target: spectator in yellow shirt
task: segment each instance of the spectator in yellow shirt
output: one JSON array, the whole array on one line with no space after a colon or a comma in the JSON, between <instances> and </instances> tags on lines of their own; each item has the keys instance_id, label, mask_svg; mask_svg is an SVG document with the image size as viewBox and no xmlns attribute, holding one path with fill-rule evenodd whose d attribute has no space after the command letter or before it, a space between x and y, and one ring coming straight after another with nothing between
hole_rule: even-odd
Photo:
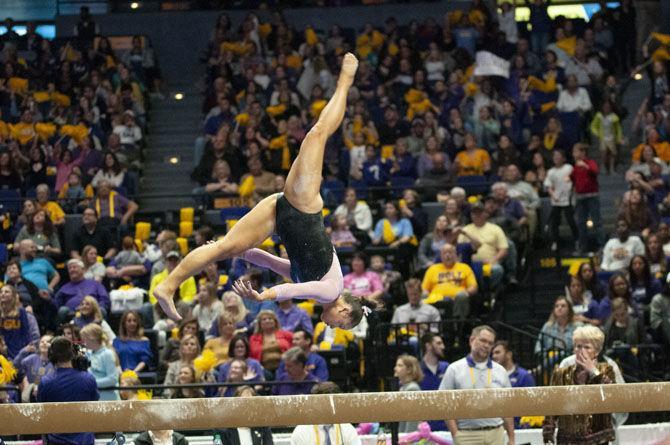
<instances>
[{"instance_id":1,"label":"spectator in yellow shirt","mask_svg":"<svg viewBox=\"0 0 670 445\"><path fill-rule=\"evenodd\" d=\"M640 164L642 160L642 154L644 147L648 145L652 147L659 158L666 162L670 161L670 144L666 141L662 141L658 132L653 126L649 126L647 132L647 136L645 142L638 145L632 151L632 164Z\"/></svg>"},{"instance_id":2,"label":"spectator in yellow shirt","mask_svg":"<svg viewBox=\"0 0 670 445\"><path fill-rule=\"evenodd\" d=\"M348 330L337 328L331 328L323 322L318 322L314 329L314 337L315 341L314 343L318 349L322 350L341 349L345 348L356 339L354 333Z\"/></svg>"},{"instance_id":3,"label":"spectator in yellow shirt","mask_svg":"<svg viewBox=\"0 0 670 445\"><path fill-rule=\"evenodd\" d=\"M46 211L50 218L54 226L65 225L65 213L59 204L54 201L49 201L50 191L48 184L39 184L36 188L36 197L38 206Z\"/></svg>"},{"instance_id":4,"label":"spectator in yellow shirt","mask_svg":"<svg viewBox=\"0 0 670 445\"><path fill-rule=\"evenodd\" d=\"M491 159L488 152L482 148L477 148L475 138L471 133L467 133L464 137L464 142L465 150L458 153L456 156L454 163L459 177L464 176L480 176L490 171L491 167Z\"/></svg>"},{"instance_id":5,"label":"spectator in yellow shirt","mask_svg":"<svg viewBox=\"0 0 670 445\"><path fill-rule=\"evenodd\" d=\"M441 262L430 266L425 273L422 284L423 293L428 297L423 302L431 304L441 301L453 301L453 316L458 319L465 319L469 314L469 297L477 293L478 285L473 270L465 263L458 262L456 247L452 244L446 243L440 251Z\"/></svg>"},{"instance_id":6,"label":"spectator in yellow shirt","mask_svg":"<svg viewBox=\"0 0 670 445\"><path fill-rule=\"evenodd\" d=\"M171 251L166 254L165 261L165 269L153 277L151 281L149 292L150 304L155 305L157 300L154 295L154 290L160 283L166 279L168 275L179 263L181 259L181 254L177 251ZM179 288L179 300L188 303L192 302L197 292L196 283L193 277L190 277L182 283Z\"/></svg>"}]
</instances>

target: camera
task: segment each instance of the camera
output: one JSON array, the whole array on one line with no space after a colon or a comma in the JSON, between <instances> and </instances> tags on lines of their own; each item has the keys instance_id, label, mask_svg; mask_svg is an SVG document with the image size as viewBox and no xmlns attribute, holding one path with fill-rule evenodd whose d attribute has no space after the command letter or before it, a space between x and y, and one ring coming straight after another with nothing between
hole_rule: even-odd
<instances>
[{"instance_id":1,"label":"camera","mask_svg":"<svg viewBox=\"0 0 670 445\"><path fill-rule=\"evenodd\" d=\"M87 358L85 353L86 351L82 345L77 343L73 343L73 355L72 364L73 368L79 371L87 371L91 364L89 359Z\"/></svg>"}]
</instances>

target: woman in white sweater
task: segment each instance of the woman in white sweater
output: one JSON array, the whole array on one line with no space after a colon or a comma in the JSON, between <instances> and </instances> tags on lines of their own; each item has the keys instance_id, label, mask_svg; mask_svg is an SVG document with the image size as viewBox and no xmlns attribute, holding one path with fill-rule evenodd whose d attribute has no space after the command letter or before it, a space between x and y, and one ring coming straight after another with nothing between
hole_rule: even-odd
<instances>
[{"instance_id":1,"label":"woman in white sweater","mask_svg":"<svg viewBox=\"0 0 670 445\"><path fill-rule=\"evenodd\" d=\"M123 182L125 176L125 172L122 168L115 154L109 152L104 155L103 165L102 168L98 170L96 174L91 181L91 185L96 189L101 181L106 180L114 187L119 187Z\"/></svg>"}]
</instances>

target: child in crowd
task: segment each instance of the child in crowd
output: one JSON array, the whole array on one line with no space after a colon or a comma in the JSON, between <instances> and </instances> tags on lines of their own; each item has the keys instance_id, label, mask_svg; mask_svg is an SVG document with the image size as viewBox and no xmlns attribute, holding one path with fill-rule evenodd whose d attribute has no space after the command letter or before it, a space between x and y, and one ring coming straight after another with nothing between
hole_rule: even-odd
<instances>
[{"instance_id":1,"label":"child in crowd","mask_svg":"<svg viewBox=\"0 0 670 445\"><path fill-rule=\"evenodd\" d=\"M142 256L137 252L136 246L133 238L129 236L125 236L122 241L122 250L115 256L114 260L117 268L121 268L127 266L132 266L139 265L143 264Z\"/></svg>"},{"instance_id":2,"label":"child in crowd","mask_svg":"<svg viewBox=\"0 0 670 445\"><path fill-rule=\"evenodd\" d=\"M358 240L354 236L349 227L346 216L341 214L339 215L334 215L332 219L330 236L332 244L336 247L352 247L359 244Z\"/></svg>"},{"instance_id":3,"label":"child in crowd","mask_svg":"<svg viewBox=\"0 0 670 445\"><path fill-rule=\"evenodd\" d=\"M597 138L598 144L602 157L602 163L607 174L613 173L614 171L617 158L617 147L624 143L623 131L619 117L614 111L612 105L609 101L604 101L599 112L595 116L591 124L591 133Z\"/></svg>"},{"instance_id":4,"label":"child in crowd","mask_svg":"<svg viewBox=\"0 0 670 445\"><path fill-rule=\"evenodd\" d=\"M82 182L81 173L77 171L73 171L69 174L67 182L60 190L58 196L60 203L65 212L69 214L78 213L88 204L88 198L92 197L93 193L92 189L88 191L89 187L84 188ZM78 165L75 170L79 169Z\"/></svg>"}]
</instances>

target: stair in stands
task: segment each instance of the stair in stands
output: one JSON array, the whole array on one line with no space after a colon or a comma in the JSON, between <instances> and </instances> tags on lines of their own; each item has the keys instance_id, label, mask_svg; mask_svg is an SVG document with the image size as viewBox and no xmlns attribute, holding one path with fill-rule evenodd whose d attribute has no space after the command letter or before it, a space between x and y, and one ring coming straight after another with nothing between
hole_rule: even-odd
<instances>
[{"instance_id":1,"label":"stair in stands","mask_svg":"<svg viewBox=\"0 0 670 445\"><path fill-rule=\"evenodd\" d=\"M640 106L649 90L649 84L645 77L645 80L631 82L623 97L623 106L628 109L628 116L624 119L622 123L624 131L624 135L628 141L621 149L622 151L619 156L621 165L617 169L616 173L609 175L599 174L601 210L605 235L610 234L614 232L618 208L624 193L628 189L628 185L624 179L624 173L628 168L630 164L630 154L632 150L637 144L637 138L630 132L632 121Z\"/></svg>"},{"instance_id":2,"label":"stair in stands","mask_svg":"<svg viewBox=\"0 0 670 445\"><path fill-rule=\"evenodd\" d=\"M192 83L171 86L172 93L164 101L157 100L152 103L151 118L151 133L144 168L140 200L140 212L147 213L173 211L182 207L193 206L194 202L190 195L193 185L190 179L190 174L193 168L193 153L194 141L198 133L202 117L200 109L202 98ZM173 94L178 91L184 95L183 100L176 100ZM178 158L178 162L173 164L169 161L174 157Z\"/></svg>"}]
</instances>

